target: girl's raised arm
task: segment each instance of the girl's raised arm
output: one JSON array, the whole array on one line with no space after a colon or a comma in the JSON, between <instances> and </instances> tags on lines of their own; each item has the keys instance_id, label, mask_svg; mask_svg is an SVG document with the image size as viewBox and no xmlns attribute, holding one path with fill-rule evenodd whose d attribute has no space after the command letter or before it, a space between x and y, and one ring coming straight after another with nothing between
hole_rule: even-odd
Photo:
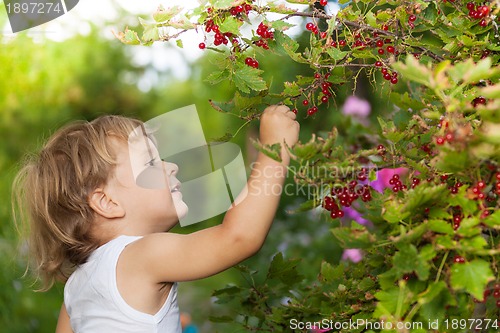
<instances>
[{"instance_id":1,"label":"girl's raised arm","mask_svg":"<svg viewBox=\"0 0 500 333\"><path fill-rule=\"evenodd\" d=\"M124 263L135 263L132 265L123 265L124 273L136 274L142 269L147 279L151 278L153 282L169 282L199 279L218 273L242 261L257 252L261 247L271 226L280 198L289 160L289 156L283 143L292 146L298 139L299 125L295 120L295 114L284 106L271 106L266 109L261 117L260 132L260 141L264 144L282 143L282 163L278 162L260 153L253 167L247 186L248 191L238 204L227 212L222 224L187 235L168 233L157 233L146 236L128 246L123 252L120 261Z\"/></svg>"}]
</instances>

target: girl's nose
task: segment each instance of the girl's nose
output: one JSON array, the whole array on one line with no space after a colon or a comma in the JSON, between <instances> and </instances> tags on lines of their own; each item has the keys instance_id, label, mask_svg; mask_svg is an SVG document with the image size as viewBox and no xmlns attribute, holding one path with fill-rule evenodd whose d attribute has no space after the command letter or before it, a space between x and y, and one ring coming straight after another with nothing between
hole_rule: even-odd
<instances>
[{"instance_id":1,"label":"girl's nose","mask_svg":"<svg viewBox=\"0 0 500 333\"><path fill-rule=\"evenodd\" d=\"M166 171L167 175L171 176L171 175L175 176L177 173L179 169L177 165L175 163L165 162L166 166Z\"/></svg>"}]
</instances>

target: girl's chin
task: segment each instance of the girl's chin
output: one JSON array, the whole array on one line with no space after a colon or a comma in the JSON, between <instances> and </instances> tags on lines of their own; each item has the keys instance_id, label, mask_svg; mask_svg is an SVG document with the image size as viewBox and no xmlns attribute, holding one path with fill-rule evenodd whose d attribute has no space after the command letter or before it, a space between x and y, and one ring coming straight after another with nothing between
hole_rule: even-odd
<instances>
[{"instance_id":1,"label":"girl's chin","mask_svg":"<svg viewBox=\"0 0 500 333\"><path fill-rule=\"evenodd\" d=\"M174 200L174 204L177 215L178 220L179 220L186 216L189 210L187 205L182 200L176 201L178 200Z\"/></svg>"}]
</instances>

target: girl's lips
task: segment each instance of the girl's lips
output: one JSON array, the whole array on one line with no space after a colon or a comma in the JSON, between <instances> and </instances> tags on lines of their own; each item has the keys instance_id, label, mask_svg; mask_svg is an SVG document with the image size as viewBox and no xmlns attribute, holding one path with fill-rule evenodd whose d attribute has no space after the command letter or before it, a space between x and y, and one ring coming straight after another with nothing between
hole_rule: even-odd
<instances>
[{"instance_id":1,"label":"girl's lips","mask_svg":"<svg viewBox=\"0 0 500 333\"><path fill-rule=\"evenodd\" d=\"M180 187L181 187L180 183L175 184L170 190L171 190L171 193L180 191Z\"/></svg>"}]
</instances>

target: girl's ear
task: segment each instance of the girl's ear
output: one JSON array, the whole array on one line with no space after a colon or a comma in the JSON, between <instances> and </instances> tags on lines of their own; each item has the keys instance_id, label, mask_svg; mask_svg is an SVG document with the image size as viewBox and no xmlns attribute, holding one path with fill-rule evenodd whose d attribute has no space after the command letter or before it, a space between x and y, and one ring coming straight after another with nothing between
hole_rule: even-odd
<instances>
[{"instance_id":1,"label":"girl's ear","mask_svg":"<svg viewBox=\"0 0 500 333\"><path fill-rule=\"evenodd\" d=\"M97 214L109 219L117 218L121 218L125 215L125 211L121 205L113 200L107 192L102 188L96 188L91 194L89 198L89 205Z\"/></svg>"}]
</instances>

